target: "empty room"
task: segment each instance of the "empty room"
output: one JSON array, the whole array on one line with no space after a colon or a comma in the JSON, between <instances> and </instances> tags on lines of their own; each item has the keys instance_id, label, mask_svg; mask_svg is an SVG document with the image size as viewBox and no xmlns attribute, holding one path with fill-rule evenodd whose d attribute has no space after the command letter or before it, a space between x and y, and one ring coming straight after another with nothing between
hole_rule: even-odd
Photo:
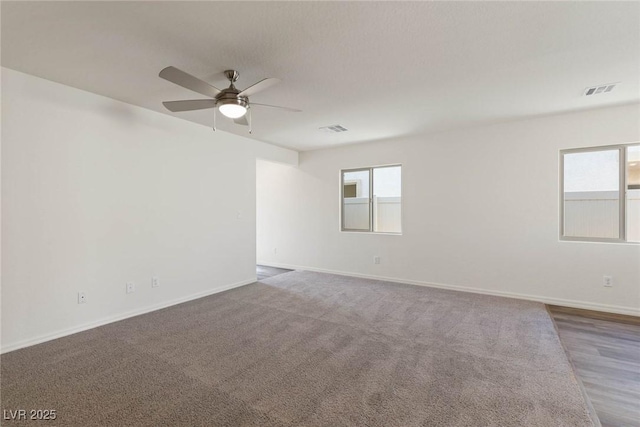
<instances>
[{"instance_id":1,"label":"empty room","mask_svg":"<svg viewBox=\"0 0 640 427\"><path fill-rule=\"evenodd\" d=\"M640 427L640 2L98 1L1 1L1 290L0 381L1 425L68 426L536 426Z\"/></svg>"}]
</instances>

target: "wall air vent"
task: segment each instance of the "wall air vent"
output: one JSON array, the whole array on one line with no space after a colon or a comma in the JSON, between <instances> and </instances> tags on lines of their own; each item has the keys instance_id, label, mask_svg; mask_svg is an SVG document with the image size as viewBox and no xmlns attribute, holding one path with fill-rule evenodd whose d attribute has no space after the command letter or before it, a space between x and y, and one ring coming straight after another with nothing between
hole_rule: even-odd
<instances>
[{"instance_id":1,"label":"wall air vent","mask_svg":"<svg viewBox=\"0 0 640 427\"><path fill-rule=\"evenodd\" d=\"M610 84L598 85L600 86L589 87L585 89L584 94L586 96L596 95L599 94L611 92L618 83L608 83Z\"/></svg>"},{"instance_id":2,"label":"wall air vent","mask_svg":"<svg viewBox=\"0 0 640 427\"><path fill-rule=\"evenodd\" d=\"M338 133L347 131L348 129L340 125L332 125L330 126L320 127L319 130L326 133Z\"/></svg>"}]
</instances>

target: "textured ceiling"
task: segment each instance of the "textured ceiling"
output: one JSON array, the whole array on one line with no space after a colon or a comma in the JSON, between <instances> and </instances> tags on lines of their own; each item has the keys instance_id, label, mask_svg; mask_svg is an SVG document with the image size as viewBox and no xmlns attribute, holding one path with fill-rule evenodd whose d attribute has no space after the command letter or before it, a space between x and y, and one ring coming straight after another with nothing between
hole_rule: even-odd
<instances>
[{"instance_id":1,"label":"textured ceiling","mask_svg":"<svg viewBox=\"0 0 640 427\"><path fill-rule=\"evenodd\" d=\"M338 145L437 132L449 129L533 116L640 101L640 2L173 2L1 2L2 66L206 125L212 125L212 110L178 113L166 112L160 101L203 98L157 77L160 70L171 64L219 87L226 87L223 71L232 67L241 73L237 86L242 89L265 77L280 77L282 83L252 97L251 101L303 109L302 113L253 108L253 138L302 151ZM613 92L590 97L581 96L586 86L621 81ZM247 136L247 129L219 116L219 129ZM320 132L319 127L336 124L346 127L349 131L336 134Z\"/></svg>"}]
</instances>

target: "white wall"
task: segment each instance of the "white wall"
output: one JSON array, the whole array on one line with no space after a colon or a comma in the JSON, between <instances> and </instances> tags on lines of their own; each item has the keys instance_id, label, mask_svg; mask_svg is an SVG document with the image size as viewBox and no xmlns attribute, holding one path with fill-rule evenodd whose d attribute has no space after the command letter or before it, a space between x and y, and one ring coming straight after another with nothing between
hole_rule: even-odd
<instances>
[{"instance_id":1,"label":"white wall","mask_svg":"<svg viewBox=\"0 0 640 427\"><path fill-rule=\"evenodd\" d=\"M640 245L572 242L559 241L559 149L640 141L640 105L629 105L620 107L544 117L422 137L414 137L301 153L299 168L258 162L258 261L265 264L330 271L423 284L462 288L474 291L523 297L554 303L640 315ZM403 164L403 234L399 236L339 232L339 169L392 164ZM611 289L602 286L603 275L613 275L614 285ZM381 256L380 265L373 265L373 256Z\"/></svg>"},{"instance_id":2,"label":"white wall","mask_svg":"<svg viewBox=\"0 0 640 427\"><path fill-rule=\"evenodd\" d=\"M255 156L296 164L297 153L205 127L7 69L2 69L2 351L6 351L106 322L255 280ZM88 302L79 306L76 292L86 291ZM136 293L125 294L125 282L135 282ZM160 278L161 287L151 289L151 276Z\"/></svg>"}]
</instances>

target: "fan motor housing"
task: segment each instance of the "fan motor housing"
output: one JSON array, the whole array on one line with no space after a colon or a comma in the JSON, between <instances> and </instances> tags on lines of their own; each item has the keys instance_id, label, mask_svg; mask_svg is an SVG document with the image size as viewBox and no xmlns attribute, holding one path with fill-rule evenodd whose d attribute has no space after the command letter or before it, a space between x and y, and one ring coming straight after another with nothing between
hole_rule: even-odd
<instances>
[{"instance_id":1,"label":"fan motor housing","mask_svg":"<svg viewBox=\"0 0 640 427\"><path fill-rule=\"evenodd\" d=\"M221 105L234 104L242 106L248 109L249 101L248 97L240 96L238 95L239 91L235 88L228 88L221 91L221 93L216 96L216 105Z\"/></svg>"}]
</instances>

